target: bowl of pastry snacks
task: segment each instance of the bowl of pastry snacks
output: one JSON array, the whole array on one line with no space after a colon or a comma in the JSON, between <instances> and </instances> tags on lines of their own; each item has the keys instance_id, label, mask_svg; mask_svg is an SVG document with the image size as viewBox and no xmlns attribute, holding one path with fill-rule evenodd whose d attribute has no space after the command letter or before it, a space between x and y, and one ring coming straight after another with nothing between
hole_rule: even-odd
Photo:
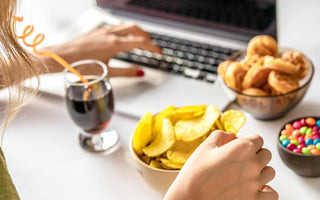
<instances>
[{"instance_id":1,"label":"bowl of pastry snacks","mask_svg":"<svg viewBox=\"0 0 320 200\"><path fill-rule=\"evenodd\" d=\"M320 117L310 116L305 116L290 121L284 124L281 128L278 135L277 142L277 149L282 160L289 168L298 174L303 176L314 177L320 177L320 130Z\"/></svg>"},{"instance_id":2,"label":"bowl of pastry snacks","mask_svg":"<svg viewBox=\"0 0 320 200\"><path fill-rule=\"evenodd\" d=\"M129 149L135 168L141 175L144 180L151 188L160 193L164 194L170 186L189 157L198 146L216 129L227 131L231 131L236 134L245 122L245 117L240 111L234 110L229 110L221 113L216 106L210 105L191 105L177 108L173 106L166 107L164 110L154 115L147 113L140 119L135 130L130 139L129 144Z\"/></svg>"},{"instance_id":3,"label":"bowl of pastry snacks","mask_svg":"<svg viewBox=\"0 0 320 200\"><path fill-rule=\"evenodd\" d=\"M238 52L230 56L229 60L227 60L219 64L218 69L219 79L222 83L223 87L227 93L235 97L235 101L238 105L258 119L269 120L278 118L283 116L301 101L308 89L314 73L314 67L311 61L304 55L300 52L295 50L279 49L276 41L272 37L265 35L259 35L251 39L248 44L246 51Z\"/></svg>"}]
</instances>

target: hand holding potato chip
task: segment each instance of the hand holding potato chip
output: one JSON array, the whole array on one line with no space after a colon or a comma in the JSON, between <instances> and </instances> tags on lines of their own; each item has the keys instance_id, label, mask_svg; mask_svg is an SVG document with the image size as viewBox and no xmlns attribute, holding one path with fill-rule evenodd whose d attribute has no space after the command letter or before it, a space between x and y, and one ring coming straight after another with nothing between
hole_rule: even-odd
<instances>
[{"instance_id":1,"label":"hand holding potato chip","mask_svg":"<svg viewBox=\"0 0 320 200\"><path fill-rule=\"evenodd\" d=\"M263 148L263 139L257 135L253 135L237 138L233 133L220 131L214 131L203 143L202 142L185 164L178 176L166 194L164 200L169 200L182 199L186 200L199 199L213 199L226 200L230 199L245 200L251 199L262 200L278 200L278 193L270 187L265 185L273 179L275 172L273 168L266 166L271 159L271 152Z\"/></svg>"}]
</instances>

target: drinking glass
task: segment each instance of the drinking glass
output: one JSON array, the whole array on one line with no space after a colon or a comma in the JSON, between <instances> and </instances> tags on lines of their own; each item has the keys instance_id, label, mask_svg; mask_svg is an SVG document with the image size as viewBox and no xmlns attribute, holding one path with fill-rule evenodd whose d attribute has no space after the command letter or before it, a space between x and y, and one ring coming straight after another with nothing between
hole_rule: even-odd
<instances>
[{"instance_id":1,"label":"drinking glass","mask_svg":"<svg viewBox=\"0 0 320 200\"><path fill-rule=\"evenodd\" d=\"M81 74L89 82L81 82L80 78L66 69L63 71L65 83L66 95L66 104L68 112L74 123L80 128L79 141L81 146L86 150L93 152L111 152L117 146L118 140L118 133L114 130L106 129L114 111L114 100L111 85L108 78L108 73L106 65L104 63L97 60L81 60L71 64L71 66Z\"/></svg>"}]
</instances>

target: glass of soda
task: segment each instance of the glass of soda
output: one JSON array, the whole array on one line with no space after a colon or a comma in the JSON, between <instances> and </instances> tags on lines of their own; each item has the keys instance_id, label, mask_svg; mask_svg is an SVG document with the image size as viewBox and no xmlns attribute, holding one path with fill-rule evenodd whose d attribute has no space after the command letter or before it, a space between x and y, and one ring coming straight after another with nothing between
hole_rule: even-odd
<instances>
[{"instance_id":1,"label":"glass of soda","mask_svg":"<svg viewBox=\"0 0 320 200\"><path fill-rule=\"evenodd\" d=\"M66 104L68 112L74 123L80 128L79 139L80 145L86 150L93 152L110 152L114 150L118 143L118 133L114 130L106 129L114 111L114 100L111 85L108 78L108 71L106 66L104 63L97 60L81 60L71 64L71 66L83 76L88 82L82 82L78 76L66 69L63 71L66 93L65 97L66 99Z\"/></svg>"}]
</instances>

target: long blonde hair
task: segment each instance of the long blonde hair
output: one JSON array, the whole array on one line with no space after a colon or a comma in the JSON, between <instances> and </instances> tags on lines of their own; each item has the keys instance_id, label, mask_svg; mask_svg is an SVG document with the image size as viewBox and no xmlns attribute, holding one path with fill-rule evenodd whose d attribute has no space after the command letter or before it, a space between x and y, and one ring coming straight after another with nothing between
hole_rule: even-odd
<instances>
[{"instance_id":1,"label":"long blonde hair","mask_svg":"<svg viewBox=\"0 0 320 200\"><path fill-rule=\"evenodd\" d=\"M6 116L2 124L2 130L0 147L2 144L5 129L13 118L15 117L22 105L23 105L32 97L37 93L39 84L38 80L36 89L26 89L24 86L24 80L33 76L38 77L39 74L43 65L42 62L24 50L21 46L17 41L15 37L14 31L14 15L16 11L17 0L3 0L0 5L0 75L0 89L6 88L8 93L8 100L5 108Z\"/></svg>"}]
</instances>

